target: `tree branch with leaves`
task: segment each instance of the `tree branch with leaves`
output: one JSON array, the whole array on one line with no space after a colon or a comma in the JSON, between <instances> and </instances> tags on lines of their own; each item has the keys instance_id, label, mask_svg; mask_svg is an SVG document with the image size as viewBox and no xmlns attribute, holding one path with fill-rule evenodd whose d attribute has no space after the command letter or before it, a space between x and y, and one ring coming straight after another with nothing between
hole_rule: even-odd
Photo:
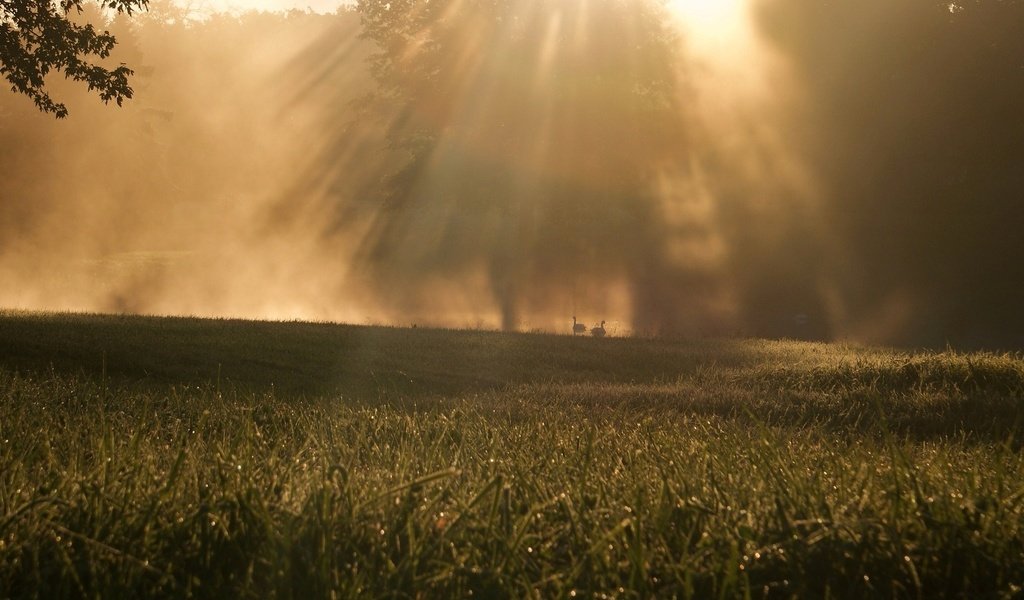
<instances>
[{"instance_id":1,"label":"tree branch with leaves","mask_svg":"<svg viewBox=\"0 0 1024 600\"><path fill-rule=\"evenodd\" d=\"M81 14L84 5L83 0L0 0L0 74L10 85L12 91L27 95L41 111L62 119L69 114L66 106L52 98L46 90L46 77L54 72L62 72L68 79L85 83L90 91L95 91L104 103L114 102L119 106L134 94L128 79L134 72L125 64L110 69L95 62L108 58L116 43L115 37L108 31L98 31L93 25L73 22L73 13ZM107 0L99 4L103 8L129 15L148 8L148 0Z\"/></svg>"}]
</instances>

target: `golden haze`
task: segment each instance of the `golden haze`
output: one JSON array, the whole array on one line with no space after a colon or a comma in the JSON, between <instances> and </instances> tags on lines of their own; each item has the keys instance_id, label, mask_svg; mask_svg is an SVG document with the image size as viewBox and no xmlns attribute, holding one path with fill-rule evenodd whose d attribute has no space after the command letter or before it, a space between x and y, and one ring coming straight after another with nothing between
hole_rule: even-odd
<instances>
[{"instance_id":1,"label":"golden haze","mask_svg":"<svg viewBox=\"0 0 1024 600\"><path fill-rule=\"evenodd\" d=\"M1022 89L1010 84L991 112L975 111L976 99L942 92L943 86L995 98L1003 55L971 42L985 24L1008 22L1009 7L964 10L903 9L878 0L853 8L817 6L809 0L705 1L521 0L493 3L449 0L395 4L366 1L331 15L280 13L221 15L194 22L172 4L155 4L148 16L105 23L119 35L118 60L136 67L136 98L122 110L112 109L54 77L52 86L73 110L69 121L54 122L11 93L0 97L0 307L105 311L567 331L574 314L589 324L605 319L613 333L746 334L938 343L946 339L1003 344L1021 331L1009 308L1020 293L990 257L1016 251L999 228L1021 210L1003 199L1014 184L998 165L1014 155L1013 128L997 127L998 110ZM973 74L938 62L942 47L987 60L992 70ZM989 141L946 134L948 156L935 153L931 139L955 116ZM991 210L961 219L965 200L986 193ZM936 56L902 45L899 31L937 47ZM934 88L931 103L912 103L922 86ZM963 276L972 282L973 300L957 287ZM915 213L931 225L915 227Z\"/></svg>"}]
</instances>

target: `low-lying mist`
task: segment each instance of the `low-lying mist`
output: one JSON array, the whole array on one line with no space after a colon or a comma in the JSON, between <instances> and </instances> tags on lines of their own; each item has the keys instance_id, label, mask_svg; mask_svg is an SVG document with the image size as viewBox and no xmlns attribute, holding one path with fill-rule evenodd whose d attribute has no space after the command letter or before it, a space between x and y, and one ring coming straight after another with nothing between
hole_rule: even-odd
<instances>
[{"instance_id":1,"label":"low-lying mist","mask_svg":"<svg viewBox=\"0 0 1024 600\"><path fill-rule=\"evenodd\" d=\"M736 12L717 32L656 0L444 1L395 3L365 0L336 14L258 13L193 20L167 3L132 21L85 15L115 32L120 43L112 60L133 66L136 97L122 109L104 106L87 92L54 77L50 88L72 111L63 122L38 113L27 98L0 93L0 307L313 320L570 332L573 315L590 326L604 320L610 334L760 335L920 345L1024 347L1024 245L1021 240L1024 139L1024 4L1003 2L967 4L874 0L825 6L811 0L763 0Z\"/></svg>"}]
</instances>

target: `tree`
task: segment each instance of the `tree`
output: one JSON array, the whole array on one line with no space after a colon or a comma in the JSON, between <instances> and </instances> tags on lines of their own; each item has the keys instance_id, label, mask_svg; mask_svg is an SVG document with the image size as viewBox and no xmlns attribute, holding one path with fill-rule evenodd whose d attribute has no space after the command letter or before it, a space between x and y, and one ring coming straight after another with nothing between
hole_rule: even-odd
<instances>
[{"instance_id":1,"label":"tree","mask_svg":"<svg viewBox=\"0 0 1024 600\"><path fill-rule=\"evenodd\" d=\"M41 111L63 119L68 113L66 106L54 100L45 89L45 79L52 72L63 72L66 78L85 83L91 91L96 91L105 104L113 100L119 105L134 95L128 79L134 72L124 64L110 68L95 63L90 59L107 59L116 44L116 38L106 30L100 32L91 24L74 22L72 13L82 14L84 0L0 0L0 73L10 83L12 91L26 94ZM103 0L102 7L127 15L148 8L148 0Z\"/></svg>"},{"instance_id":2,"label":"tree","mask_svg":"<svg viewBox=\"0 0 1024 600\"><path fill-rule=\"evenodd\" d=\"M505 329L515 329L528 316L558 311L567 318L574 308L617 315L647 330L670 326L696 294L689 269L665 264L665 246L672 242L661 218L657 187L660 176L686 168L688 155L682 94L683 63L676 33L661 0L537 2L506 0L361 0L358 4L365 35L379 48L370 65L379 87L368 104L385 115L388 150L396 169L383 178L383 203L368 239L366 255L386 290L402 289L402 299L416 298L416 290L430 290L437 279L468 287L486 279ZM629 288L629 308L610 306L608 289ZM424 292L424 305L437 304L437 294Z\"/></svg>"},{"instance_id":3,"label":"tree","mask_svg":"<svg viewBox=\"0 0 1024 600\"><path fill-rule=\"evenodd\" d=\"M1024 348L1024 249L1019 231L1024 220L1024 174L1019 166L1024 163L1024 2L891 2L887 0L824 3L813 0L776 0L761 15L766 37L789 62L787 66L799 79L801 102L792 109L808 134L797 148L818 180L822 223L827 229L836 262L827 271L835 286L830 304L840 304L847 334L890 344Z\"/></svg>"}]
</instances>

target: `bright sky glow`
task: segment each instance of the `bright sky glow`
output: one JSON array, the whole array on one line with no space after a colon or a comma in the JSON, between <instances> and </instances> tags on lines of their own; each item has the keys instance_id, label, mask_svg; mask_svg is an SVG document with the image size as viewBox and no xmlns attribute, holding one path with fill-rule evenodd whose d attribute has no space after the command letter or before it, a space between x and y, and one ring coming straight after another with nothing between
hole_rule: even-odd
<instances>
[{"instance_id":1,"label":"bright sky glow","mask_svg":"<svg viewBox=\"0 0 1024 600\"><path fill-rule=\"evenodd\" d=\"M668 4L671 10L677 14L692 34L705 38L726 38L733 34L737 28L742 28L746 19L747 0L669 0ZM355 0L178 0L179 4L198 12L222 12L239 13L252 10L263 11L311 10L323 13L334 12L341 4L351 4Z\"/></svg>"},{"instance_id":2,"label":"bright sky glow","mask_svg":"<svg viewBox=\"0 0 1024 600\"><path fill-rule=\"evenodd\" d=\"M260 11L273 12L293 10L310 10L320 13L330 13L335 11L340 5L352 3L345 0L176 0L179 5L188 8L191 12L200 14L218 12L225 12L233 14L238 14L250 11Z\"/></svg>"},{"instance_id":3,"label":"bright sky glow","mask_svg":"<svg viewBox=\"0 0 1024 600\"><path fill-rule=\"evenodd\" d=\"M748 4L747 0L670 0L667 5L678 17L689 35L701 46L707 48L734 44L738 39L747 37L749 24Z\"/></svg>"}]
</instances>

